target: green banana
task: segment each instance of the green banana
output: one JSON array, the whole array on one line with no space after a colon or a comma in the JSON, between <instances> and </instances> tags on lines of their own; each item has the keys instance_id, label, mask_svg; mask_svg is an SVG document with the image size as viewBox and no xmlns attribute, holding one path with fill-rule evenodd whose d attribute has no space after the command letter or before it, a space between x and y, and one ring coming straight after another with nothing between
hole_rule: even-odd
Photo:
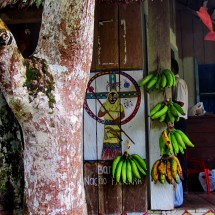
<instances>
[{"instance_id":1,"label":"green banana","mask_svg":"<svg viewBox=\"0 0 215 215\"><path fill-rule=\"evenodd\" d=\"M153 89L152 88L156 83L158 79L158 77L156 74L147 84L146 86L147 90Z\"/></svg>"},{"instance_id":2,"label":"green banana","mask_svg":"<svg viewBox=\"0 0 215 215\"><path fill-rule=\"evenodd\" d=\"M173 83L172 85L173 87L176 86L176 81L174 73L170 70L170 74L172 75Z\"/></svg>"},{"instance_id":3,"label":"green banana","mask_svg":"<svg viewBox=\"0 0 215 215\"><path fill-rule=\"evenodd\" d=\"M160 88L161 78L161 74L159 72L158 77L158 79L155 85L155 89L159 90Z\"/></svg>"},{"instance_id":4,"label":"green banana","mask_svg":"<svg viewBox=\"0 0 215 215\"><path fill-rule=\"evenodd\" d=\"M165 114L159 117L159 122L164 122L166 118L166 112Z\"/></svg>"},{"instance_id":5,"label":"green banana","mask_svg":"<svg viewBox=\"0 0 215 215\"><path fill-rule=\"evenodd\" d=\"M173 154L173 145L172 145L170 132L168 132L168 136L170 140L170 143L168 145L169 153L172 154Z\"/></svg>"},{"instance_id":6,"label":"green banana","mask_svg":"<svg viewBox=\"0 0 215 215\"><path fill-rule=\"evenodd\" d=\"M165 74L167 81L167 82L166 86L170 88L171 87L173 86L173 78L171 74L171 71L169 69L165 69L161 72Z\"/></svg>"},{"instance_id":7,"label":"green banana","mask_svg":"<svg viewBox=\"0 0 215 215\"><path fill-rule=\"evenodd\" d=\"M138 169L135 163L132 159L129 159L129 160L131 164L132 173L135 178L140 179L141 179L141 177L139 173Z\"/></svg>"},{"instance_id":8,"label":"green banana","mask_svg":"<svg viewBox=\"0 0 215 215\"><path fill-rule=\"evenodd\" d=\"M122 165L124 161L124 159L121 159L118 163L116 168L115 179L117 183L119 183L121 178L122 169Z\"/></svg>"},{"instance_id":9,"label":"green banana","mask_svg":"<svg viewBox=\"0 0 215 215\"><path fill-rule=\"evenodd\" d=\"M173 104L177 110L181 115L185 115L185 111L184 110L178 103L174 102L173 103Z\"/></svg>"},{"instance_id":10,"label":"green banana","mask_svg":"<svg viewBox=\"0 0 215 215\"><path fill-rule=\"evenodd\" d=\"M161 155L162 157L163 153L164 155L166 151L165 148L166 145L162 137L162 135L160 135L159 140L160 156Z\"/></svg>"},{"instance_id":11,"label":"green banana","mask_svg":"<svg viewBox=\"0 0 215 215\"><path fill-rule=\"evenodd\" d=\"M122 171L121 176L122 174L122 183L126 183L127 179L127 175L126 171L127 167L126 169L127 163L126 159L124 159L122 166Z\"/></svg>"},{"instance_id":12,"label":"green banana","mask_svg":"<svg viewBox=\"0 0 215 215\"><path fill-rule=\"evenodd\" d=\"M178 132L181 136L185 144L190 147L194 147L194 145L187 136L184 132L178 129L175 131Z\"/></svg>"},{"instance_id":13,"label":"green banana","mask_svg":"<svg viewBox=\"0 0 215 215\"><path fill-rule=\"evenodd\" d=\"M144 175L146 175L146 172L145 171L138 162L138 161L131 157L131 158L135 163L139 171Z\"/></svg>"},{"instance_id":14,"label":"green banana","mask_svg":"<svg viewBox=\"0 0 215 215\"><path fill-rule=\"evenodd\" d=\"M173 148L174 154L177 155L179 151L179 149L177 141L173 133L171 131L170 133L171 141Z\"/></svg>"},{"instance_id":15,"label":"green banana","mask_svg":"<svg viewBox=\"0 0 215 215\"><path fill-rule=\"evenodd\" d=\"M180 153L183 154L184 154L184 148L180 145L178 145Z\"/></svg>"},{"instance_id":16,"label":"green banana","mask_svg":"<svg viewBox=\"0 0 215 215\"><path fill-rule=\"evenodd\" d=\"M180 134L179 134L175 129L173 133L176 139L178 144L184 149L186 149L185 143L184 142Z\"/></svg>"},{"instance_id":17,"label":"green banana","mask_svg":"<svg viewBox=\"0 0 215 215\"><path fill-rule=\"evenodd\" d=\"M140 81L139 86L141 87L145 85L154 77L155 73L156 72L150 72L147 76Z\"/></svg>"},{"instance_id":18,"label":"green banana","mask_svg":"<svg viewBox=\"0 0 215 215\"><path fill-rule=\"evenodd\" d=\"M119 162L122 156L118 155L120 156L116 156L113 161L112 166L112 177L115 178L115 173L117 165Z\"/></svg>"},{"instance_id":19,"label":"green banana","mask_svg":"<svg viewBox=\"0 0 215 215\"><path fill-rule=\"evenodd\" d=\"M174 117L175 115L175 118L179 116L178 112L174 105L172 104L170 104L169 109L171 112Z\"/></svg>"},{"instance_id":20,"label":"green banana","mask_svg":"<svg viewBox=\"0 0 215 215\"><path fill-rule=\"evenodd\" d=\"M164 73L162 73L161 78L161 86L160 84L161 88L165 88L167 83L167 79Z\"/></svg>"},{"instance_id":21,"label":"green banana","mask_svg":"<svg viewBox=\"0 0 215 215\"><path fill-rule=\"evenodd\" d=\"M167 114L170 122L173 123L174 123L175 119L175 118L169 109L168 108Z\"/></svg>"},{"instance_id":22,"label":"green banana","mask_svg":"<svg viewBox=\"0 0 215 215\"><path fill-rule=\"evenodd\" d=\"M150 117L160 110L162 108L163 102L159 102L159 103L155 105L152 109L149 114L149 118Z\"/></svg>"},{"instance_id":23,"label":"green banana","mask_svg":"<svg viewBox=\"0 0 215 215\"><path fill-rule=\"evenodd\" d=\"M126 173L127 179L129 183L133 183L133 177L132 173L131 164L128 158L126 161Z\"/></svg>"},{"instance_id":24,"label":"green banana","mask_svg":"<svg viewBox=\"0 0 215 215\"><path fill-rule=\"evenodd\" d=\"M132 158L136 160L145 171L147 170L147 166L145 162L142 158L140 158L142 157L137 154L132 154L132 156L131 154Z\"/></svg>"},{"instance_id":25,"label":"green banana","mask_svg":"<svg viewBox=\"0 0 215 215\"><path fill-rule=\"evenodd\" d=\"M168 106L166 105L164 105L164 107L153 115L151 118L152 119L156 119L165 114L168 110Z\"/></svg>"}]
</instances>

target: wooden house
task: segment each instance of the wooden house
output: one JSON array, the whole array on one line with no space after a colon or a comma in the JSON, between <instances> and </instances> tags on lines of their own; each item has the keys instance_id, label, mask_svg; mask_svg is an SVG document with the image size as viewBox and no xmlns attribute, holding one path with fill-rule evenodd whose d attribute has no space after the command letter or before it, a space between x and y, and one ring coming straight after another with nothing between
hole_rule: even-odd
<instances>
[{"instance_id":1,"label":"wooden house","mask_svg":"<svg viewBox=\"0 0 215 215\"><path fill-rule=\"evenodd\" d=\"M164 183L155 183L151 180L150 171L155 161L161 158L159 148L159 137L162 131L166 128L166 124L151 120L148 115L153 106L164 99L163 92L153 91L146 91L144 87L139 87L139 82L150 72L160 68L170 68L171 56L178 60L180 68L180 75L188 82L189 94L189 108L193 107L197 102L203 102L207 114L203 116L190 116L188 120L188 135L196 147L187 149L187 156L203 160L209 169L215 169L215 134L214 130L215 120L215 91L213 83L215 79L215 57L214 53L215 41L205 41L204 37L208 30L199 18L196 12L207 1L165 0L156 0L134 1L127 4L122 2L101 0L96 2L93 58L90 77L86 93L86 98L84 106L83 123L84 178L88 208L88 214L137 214L155 213L155 211L169 211L174 210L174 188L172 184ZM116 154L111 146L104 154L105 123L103 118L98 116L99 110L106 101L108 93L113 89L117 91L124 109L125 117L121 120L120 129L121 144L120 149L122 154L126 151L130 154L138 154L146 161L148 168L147 174L139 180L135 180L132 184L116 184L111 175L111 165ZM42 9L23 8L22 13L16 9L6 8L1 10L0 16L7 24L16 38L18 45L24 56L30 55L36 46L41 22ZM197 175L193 175L189 187L190 191L203 191ZM171 98L171 89L166 89L165 98ZM212 19L214 5L208 5Z\"/></svg>"}]
</instances>

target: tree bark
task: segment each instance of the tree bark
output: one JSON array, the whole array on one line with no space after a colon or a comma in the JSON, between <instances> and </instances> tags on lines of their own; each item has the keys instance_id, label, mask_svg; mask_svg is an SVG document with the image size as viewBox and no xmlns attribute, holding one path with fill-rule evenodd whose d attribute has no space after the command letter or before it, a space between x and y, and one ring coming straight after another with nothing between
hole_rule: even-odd
<instances>
[{"instance_id":1,"label":"tree bark","mask_svg":"<svg viewBox=\"0 0 215 215\"><path fill-rule=\"evenodd\" d=\"M83 179L82 136L82 118L84 97L91 64L93 45L94 9L95 4L94 0L73 0L69 1L63 0L59 1L51 0L45 2L39 40L37 48L33 56L28 59L24 59L18 50L13 37L9 30L0 22L0 83L1 90L20 124L22 128L25 143L24 154L25 182L26 189L25 189L28 214L52 215L63 214L67 215L87 214L86 202L85 197Z\"/></svg>"}]
</instances>

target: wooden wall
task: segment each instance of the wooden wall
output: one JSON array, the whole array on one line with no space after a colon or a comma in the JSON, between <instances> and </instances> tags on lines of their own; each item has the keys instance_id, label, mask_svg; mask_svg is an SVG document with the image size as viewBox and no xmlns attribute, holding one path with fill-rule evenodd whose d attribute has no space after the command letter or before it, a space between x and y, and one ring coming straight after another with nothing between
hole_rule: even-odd
<instances>
[{"instance_id":1,"label":"wooden wall","mask_svg":"<svg viewBox=\"0 0 215 215\"><path fill-rule=\"evenodd\" d=\"M195 144L195 148L188 148L187 151L187 157L202 160L204 161L206 167L210 170L215 169L215 155L214 157L215 151L215 116L211 115L207 116L191 117L188 120L188 129L187 133L191 141ZM191 191L202 191L202 188L199 182L198 175L199 174L192 174L188 179L188 189ZM188 165L193 168L199 168L199 165L192 163L188 163Z\"/></svg>"},{"instance_id":2,"label":"wooden wall","mask_svg":"<svg viewBox=\"0 0 215 215\"><path fill-rule=\"evenodd\" d=\"M208 30L202 22L197 15L195 11L191 11L178 3L176 5L176 27L177 43L179 51L179 58L182 59L191 57L192 58L196 58L199 64L214 64L215 62L215 56L214 52L215 48L215 42L210 41L206 41L205 42L204 37L208 32Z\"/></svg>"},{"instance_id":3,"label":"wooden wall","mask_svg":"<svg viewBox=\"0 0 215 215\"><path fill-rule=\"evenodd\" d=\"M120 4L112 3L99 3L96 5L95 18L93 61L91 71L90 80L88 84L84 115L84 177L87 201L89 215L106 214L117 214L144 213L148 210L147 199L147 176L143 177L142 180L137 180L132 184L116 184L111 175L111 166L114 156L111 158L103 158L101 154L102 150L104 134L104 124L102 123L103 117L99 118L97 114L101 105L99 101L105 102L108 93L113 86L111 84L115 83L117 92L122 96L120 100L124 107L125 113L125 119L121 120L121 127L125 132L135 143L134 145L125 134L121 132L122 144L122 155L126 150L130 154L136 153L146 160L145 122L145 114L144 93L138 86L138 82L142 79L144 71L144 59L143 46L144 42L143 33L143 18L142 16L143 4L139 3ZM89 90L90 86L98 96L97 99ZM109 78L112 77L114 81Z\"/></svg>"}]
</instances>

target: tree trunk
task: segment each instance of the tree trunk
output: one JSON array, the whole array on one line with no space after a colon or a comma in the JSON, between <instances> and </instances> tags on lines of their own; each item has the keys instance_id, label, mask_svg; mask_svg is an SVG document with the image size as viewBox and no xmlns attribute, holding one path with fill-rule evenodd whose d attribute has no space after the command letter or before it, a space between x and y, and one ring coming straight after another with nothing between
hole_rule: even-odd
<instances>
[{"instance_id":1,"label":"tree trunk","mask_svg":"<svg viewBox=\"0 0 215 215\"><path fill-rule=\"evenodd\" d=\"M19 122L22 128L25 143L24 154L25 181L26 191L26 199L28 214L38 214L43 215L52 214L67 215L87 214L83 180L82 137L82 117L84 97L91 64L93 44L94 8L95 4L94 0L86 0L82 1L78 0L69 1L63 0L59 1L51 0L47 0L44 5L43 18L38 45L34 55L28 59L24 59L19 52L13 37L3 23L0 23L0 74L1 90Z\"/></svg>"}]
</instances>

